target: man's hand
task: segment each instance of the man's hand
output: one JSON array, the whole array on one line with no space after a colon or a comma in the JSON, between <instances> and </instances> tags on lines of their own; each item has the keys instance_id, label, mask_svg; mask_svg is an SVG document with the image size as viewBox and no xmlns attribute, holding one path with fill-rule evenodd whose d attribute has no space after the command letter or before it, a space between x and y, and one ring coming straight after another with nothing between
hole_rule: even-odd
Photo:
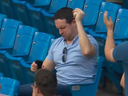
<instances>
[{"instance_id":1,"label":"man's hand","mask_svg":"<svg viewBox=\"0 0 128 96\"><path fill-rule=\"evenodd\" d=\"M37 70L37 65L34 61L31 65L31 71L36 72Z\"/></svg>"},{"instance_id":2,"label":"man's hand","mask_svg":"<svg viewBox=\"0 0 128 96\"><path fill-rule=\"evenodd\" d=\"M33 89L32 96L36 96L36 90L35 86L31 85L32 89Z\"/></svg>"},{"instance_id":3,"label":"man's hand","mask_svg":"<svg viewBox=\"0 0 128 96\"><path fill-rule=\"evenodd\" d=\"M108 21L107 17L108 13L109 12L105 11L103 19L104 21L105 26L106 25L108 31L112 31L113 29L113 25L112 18L110 16Z\"/></svg>"},{"instance_id":4,"label":"man's hand","mask_svg":"<svg viewBox=\"0 0 128 96\"><path fill-rule=\"evenodd\" d=\"M85 14L81 9L77 8L73 11L74 17L76 22L82 22L82 20Z\"/></svg>"}]
</instances>

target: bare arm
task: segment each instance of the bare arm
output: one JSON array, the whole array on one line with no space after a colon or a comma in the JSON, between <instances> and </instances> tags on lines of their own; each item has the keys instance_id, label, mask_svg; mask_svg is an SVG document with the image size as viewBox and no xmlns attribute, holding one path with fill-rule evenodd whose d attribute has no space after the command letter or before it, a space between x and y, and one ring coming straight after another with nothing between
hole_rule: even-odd
<instances>
[{"instance_id":1,"label":"bare arm","mask_svg":"<svg viewBox=\"0 0 128 96\"><path fill-rule=\"evenodd\" d=\"M53 71L55 66L55 63L53 61L49 60L46 58L43 63L42 66L42 68L44 68L50 71Z\"/></svg>"},{"instance_id":2,"label":"bare arm","mask_svg":"<svg viewBox=\"0 0 128 96\"><path fill-rule=\"evenodd\" d=\"M95 53L95 48L90 42L88 37L85 32L83 28L82 21L84 14L84 12L80 9L76 8L74 11L75 14L76 12L75 16L76 14L75 18L77 26L78 33L80 46L83 54L86 56L90 57L94 55Z\"/></svg>"},{"instance_id":3,"label":"bare arm","mask_svg":"<svg viewBox=\"0 0 128 96\"><path fill-rule=\"evenodd\" d=\"M106 59L112 62L116 62L116 60L114 60L113 55L113 49L115 48L115 44L113 34L113 24L112 19L113 18L109 17L110 20L108 22L107 15L107 10L104 14L104 24L106 25L107 29L107 37L105 45L105 51L104 49L105 53Z\"/></svg>"}]
</instances>

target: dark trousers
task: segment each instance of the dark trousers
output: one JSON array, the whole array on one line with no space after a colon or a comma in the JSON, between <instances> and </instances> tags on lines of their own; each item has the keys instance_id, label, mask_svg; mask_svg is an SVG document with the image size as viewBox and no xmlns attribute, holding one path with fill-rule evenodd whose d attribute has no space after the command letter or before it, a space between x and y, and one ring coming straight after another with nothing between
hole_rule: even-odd
<instances>
[{"instance_id":1,"label":"dark trousers","mask_svg":"<svg viewBox=\"0 0 128 96\"><path fill-rule=\"evenodd\" d=\"M18 93L20 94L17 96L32 96L32 90L31 85L34 85L32 84L27 84L23 85L20 85ZM70 90L68 86L64 85L62 85L58 84L57 89L57 94L55 95L68 96L72 96L70 92Z\"/></svg>"}]
</instances>

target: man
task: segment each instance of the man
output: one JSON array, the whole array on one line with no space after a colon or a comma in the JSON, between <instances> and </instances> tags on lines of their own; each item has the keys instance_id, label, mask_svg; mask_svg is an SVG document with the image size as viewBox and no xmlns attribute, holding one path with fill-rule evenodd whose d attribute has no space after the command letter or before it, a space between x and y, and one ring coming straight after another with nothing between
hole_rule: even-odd
<instances>
[{"instance_id":1,"label":"man","mask_svg":"<svg viewBox=\"0 0 128 96\"><path fill-rule=\"evenodd\" d=\"M58 29L60 34L61 35L63 36L59 38L54 41L51 47L47 56L42 65L42 68L47 69L51 71L55 70L53 69L55 68L57 72L56 74L58 83L58 88L57 92L60 92L59 95L67 96L71 96L70 89L65 85L72 84L80 84L93 82L94 78L95 78L97 61L99 53L99 47L97 41L90 35L88 35L86 34L82 25L82 20L84 16L84 12L81 10L77 8L73 11L73 9L69 8L62 8L56 12L54 16L55 24L55 25ZM36 72L37 70L37 65L34 61L31 66L31 71Z\"/></svg>"},{"instance_id":2,"label":"man","mask_svg":"<svg viewBox=\"0 0 128 96\"><path fill-rule=\"evenodd\" d=\"M57 85L57 81L56 77L53 73L53 72L50 71L45 69L40 69L36 72L34 86L32 84L33 92L32 96L55 96L56 94Z\"/></svg>"},{"instance_id":3,"label":"man","mask_svg":"<svg viewBox=\"0 0 128 96\"><path fill-rule=\"evenodd\" d=\"M106 25L107 29L107 37L105 47L105 53L106 59L112 62L118 62L116 61L123 62L123 65L128 63L128 50L127 52L128 45L128 41L123 42L116 46L115 45L113 34L113 24L112 19L113 18L109 17L109 21L108 22L107 16L108 12L107 14L107 10L104 14L104 24ZM122 77L120 84L121 82L122 87L124 87L124 73ZM124 70L127 70L128 67L126 66L125 65ZM125 77L128 76L128 74L127 76L125 72ZM125 83L127 83L126 81Z\"/></svg>"}]
</instances>

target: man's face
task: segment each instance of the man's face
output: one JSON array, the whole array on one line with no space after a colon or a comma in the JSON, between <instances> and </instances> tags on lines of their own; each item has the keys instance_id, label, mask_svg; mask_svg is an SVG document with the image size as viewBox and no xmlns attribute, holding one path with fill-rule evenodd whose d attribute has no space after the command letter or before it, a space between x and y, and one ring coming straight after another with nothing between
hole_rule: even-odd
<instances>
[{"instance_id":1,"label":"man's face","mask_svg":"<svg viewBox=\"0 0 128 96\"><path fill-rule=\"evenodd\" d=\"M69 39L71 36L73 31L73 27L74 28L72 23L70 24L67 23L65 19L59 19L55 20L55 25L57 28L58 30L59 28L59 34L63 36L65 39Z\"/></svg>"}]
</instances>

